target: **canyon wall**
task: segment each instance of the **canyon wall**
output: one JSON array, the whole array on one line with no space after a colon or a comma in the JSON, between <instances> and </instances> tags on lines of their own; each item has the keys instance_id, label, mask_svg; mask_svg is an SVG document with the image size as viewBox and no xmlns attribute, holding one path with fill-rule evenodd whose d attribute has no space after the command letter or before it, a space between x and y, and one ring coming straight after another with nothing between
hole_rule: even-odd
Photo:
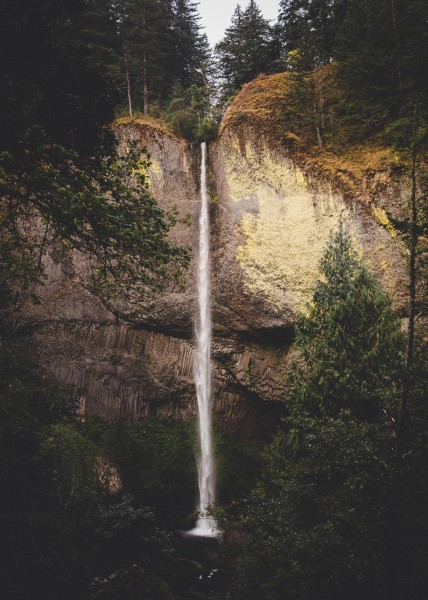
<instances>
[{"instance_id":1,"label":"canyon wall","mask_svg":"<svg viewBox=\"0 0 428 600\"><path fill-rule=\"evenodd\" d=\"M246 326L262 327L266 318L270 328L275 315L281 325L292 324L296 313L304 310L311 297L311 291L319 274L318 265L331 234L337 231L340 221L350 233L363 259L378 276L398 307L404 306L405 273L402 262L402 250L393 231L379 223L380 215L386 215L381 207L383 201L390 204L388 196L401 196L402 190L395 185L383 188L381 193L363 194L344 194L332 181L308 171L291 158L292 154L266 134L253 126L224 130L213 152L213 167L217 184L219 209L217 226L216 277L216 301L225 311L231 306L239 306L239 313L247 319ZM254 305L255 311L247 310Z\"/></svg>"},{"instance_id":2,"label":"canyon wall","mask_svg":"<svg viewBox=\"0 0 428 600\"><path fill-rule=\"evenodd\" d=\"M293 161L285 149L251 127L225 129L210 150L210 172L213 314L213 407L215 420L222 427L248 437L264 435L276 418L286 395L285 374L292 351L293 327L296 313L305 309L318 273L318 263L331 233L342 219L365 259L378 274L398 307L404 307L405 276L399 242L373 213L399 189L384 186L378 198L349 197L335 189L330 181L315 177ZM180 285L175 284L128 304L119 300L108 310L86 286L88 266L85 257L75 252L59 259L52 253L46 260L47 282L39 291L41 305L28 305L16 318L16 332L29 354L49 379L57 383L63 393L78 397L82 413L98 415L106 419L134 420L151 416L195 418L197 410L192 371L194 350L193 319L195 308L195 267L194 260ZM199 196L199 149L156 126L135 121L117 125L117 134L122 145L133 139L144 143L152 158L148 173L152 192L165 210L177 209L179 221L172 233L173 242L196 249Z\"/></svg>"}]
</instances>

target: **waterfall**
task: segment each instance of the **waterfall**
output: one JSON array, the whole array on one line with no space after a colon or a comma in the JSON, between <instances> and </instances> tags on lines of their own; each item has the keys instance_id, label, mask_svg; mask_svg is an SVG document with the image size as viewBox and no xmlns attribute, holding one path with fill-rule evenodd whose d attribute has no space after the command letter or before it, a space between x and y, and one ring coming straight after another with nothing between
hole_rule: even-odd
<instances>
[{"instance_id":1,"label":"waterfall","mask_svg":"<svg viewBox=\"0 0 428 600\"><path fill-rule=\"evenodd\" d=\"M197 348L194 366L194 372L199 418L199 429L200 449L198 459L198 469L199 501L198 510L200 517L197 521L195 528L188 533L195 535L208 536L214 536L218 535L216 520L205 516L207 507L215 503L215 474L212 437L211 386L211 329L210 290L210 271L209 222L206 164L207 149L205 141L201 146L201 206L199 220L199 244L197 278L198 309L196 323L196 336Z\"/></svg>"}]
</instances>

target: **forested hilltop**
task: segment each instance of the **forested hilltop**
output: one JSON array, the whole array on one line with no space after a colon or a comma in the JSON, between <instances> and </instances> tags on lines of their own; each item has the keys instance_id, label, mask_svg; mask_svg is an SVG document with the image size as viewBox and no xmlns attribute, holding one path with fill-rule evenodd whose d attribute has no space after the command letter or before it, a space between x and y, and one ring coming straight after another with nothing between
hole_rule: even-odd
<instances>
[{"instance_id":1,"label":"forested hilltop","mask_svg":"<svg viewBox=\"0 0 428 600\"><path fill-rule=\"evenodd\" d=\"M191 0L1 0L0 41L0 468L3 489L0 501L0 583L4 600L384 600L428 598L428 406L427 402L428 98L428 5L426 0L279 0L277 21L267 21L255 0L236 6L222 40L211 49L199 15L198 3ZM224 535L219 539L189 541L180 534L194 524L197 477L194 452L197 429L194 421L175 419L188 409L180 396L174 418L153 417L142 409L145 389L137 397L134 421L85 415L79 394L64 392L38 363L37 332L79 341L74 352L97 352L99 322L78 311L62 329L46 300L62 297L61 282L97 301L109 340L103 372L92 371L87 355L79 358L101 395L127 362L136 388L139 370L153 370L158 388L175 389L166 375L159 348L170 353L170 370L186 369L183 384L190 395L192 341L185 314L168 339L169 322L137 320L140 308L149 297L148 311L157 312L156 298L168 297L177 313L194 305L182 292L193 272L191 214L181 215L172 197L167 211L161 208L149 173L176 180L168 193L173 196L185 178L189 204L198 205L199 142L208 142L210 210L212 220L213 282L236 282L236 290L212 290L221 318L212 358L226 389L215 431L219 507L210 507ZM330 218L317 272L311 262L312 290L284 316L261 294L243 316L250 294L238 287L247 233L281 291L274 252L261 244L295 204L296 223L307 199L319 233L294 248L319 243ZM230 197L235 211L240 184L248 194L246 219L227 229L227 214L219 196L245 161L247 166ZM266 204L280 206L258 230L254 170L273 169L277 179L257 173ZM393 300L371 269L378 262L383 273L396 269L384 256L400 256L400 277L392 278ZM371 236L371 219L382 235L366 243L377 252L369 267L357 239ZM257 410L251 437L239 421L251 399ZM166 170L147 151L144 134L165 151ZM238 250L231 268L225 247L234 235ZM370 183L386 193L381 206L372 200ZM319 179L329 192L321 192L307 183ZM346 220L359 210L356 229ZM172 235L178 226L185 232L179 240ZM122 411L126 398L112 398ZM235 153L227 163L228 142ZM129 378L122 389L131 396ZM249 144L249 131L260 144ZM248 267L261 275L256 261ZM290 238L308 230L295 228ZM265 387L269 402L260 402ZM52 287L52 271L60 283ZM261 159L262 144L270 151Z\"/></svg>"}]
</instances>

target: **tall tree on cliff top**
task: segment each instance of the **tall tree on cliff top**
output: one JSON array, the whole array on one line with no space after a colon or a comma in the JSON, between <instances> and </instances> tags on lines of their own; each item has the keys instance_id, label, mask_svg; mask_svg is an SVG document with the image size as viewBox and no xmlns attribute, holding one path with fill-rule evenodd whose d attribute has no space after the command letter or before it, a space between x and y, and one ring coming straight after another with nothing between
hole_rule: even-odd
<instances>
[{"instance_id":1,"label":"tall tree on cliff top","mask_svg":"<svg viewBox=\"0 0 428 600\"><path fill-rule=\"evenodd\" d=\"M233 13L231 24L225 33L223 40L217 44L215 50L217 55L218 67L223 84L224 95L228 96L238 91L241 86L250 81L261 73L269 73L274 71L277 65L277 58L274 54L274 50L278 48L272 29L267 20L263 18L261 11L254 0L250 0L248 7L244 10L238 5Z\"/></svg>"},{"instance_id":2,"label":"tall tree on cliff top","mask_svg":"<svg viewBox=\"0 0 428 600\"><path fill-rule=\"evenodd\" d=\"M173 23L174 55L171 61L171 75L174 81L186 89L192 85L197 85L202 86L206 85L206 72L210 57L210 50L207 38L205 34L201 33L200 20L196 3L189 0L175 0L173 6Z\"/></svg>"},{"instance_id":3,"label":"tall tree on cliff top","mask_svg":"<svg viewBox=\"0 0 428 600\"><path fill-rule=\"evenodd\" d=\"M126 0L122 3L123 13L123 19L120 25L123 41L127 54L127 65L134 80L138 86L137 95L142 101L143 113L148 114L150 101L158 100L169 92L169 82L167 81L168 63L173 54L173 39L172 32L173 14L170 0Z\"/></svg>"},{"instance_id":4,"label":"tall tree on cliff top","mask_svg":"<svg viewBox=\"0 0 428 600\"><path fill-rule=\"evenodd\" d=\"M201 32L197 5L190 0L122 0L114 5L118 17L119 29L126 58L124 62L124 75L128 83L128 87L136 98L142 98L143 113L148 114L150 102L163 106L169 100L174 84L180 84L183 88L204 84L204 71L209 60L210 51L206 37ZM129 86L131 80L133 85Z\"/></svg>"},{"instance_id":5,"label":"tall tree on cliff top","mask_svg":"<svg viewBox=\"0 0 428 600\"><path fill-rule=\"evenodd\" d=\"M423 0L349 0L345 18L339 30L336 40L335 56L340 62L341 67L340 74L350 91L349 99L366 119L372 128L377 128L390 119L397 119L409 110L416 100L426 113L428 109L428 84L426 76L426 66L428 59L428 4Z\"/></svg>"},{"instance_id":6,"label":"tall tree on cliff top","mask_svg":"<svg viewBox=\"0 0 428 600\"><path fill-rule=\"evenodd\" d=\"M333 56L335 37L338 24L341 20L345 4L343 0L280 0L279 23L282 28L282 35L285 55L293 51L298 51L300 56L300 67L308 69L330 62Z\"/></svg>"}]
</instances>

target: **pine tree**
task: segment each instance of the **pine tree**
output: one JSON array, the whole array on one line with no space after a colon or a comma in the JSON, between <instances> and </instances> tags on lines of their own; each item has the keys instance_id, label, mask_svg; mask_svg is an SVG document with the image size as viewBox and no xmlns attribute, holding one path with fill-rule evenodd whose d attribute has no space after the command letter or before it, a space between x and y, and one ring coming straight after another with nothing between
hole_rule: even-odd
<instances>
[{"instance_id":1,"label":"pine tree","mask_svg":"<svg viewBox=\"0 0 428 600\"><path fill-rule=\"evenodd\" d=\"M222 80L223 93L225 97L229 96L237 92L242 85L250 81L261 73L272 73L278 65L279 57L275 55L279 50L273 31L268 21L264 19L260 10L254 0L251 0L244 12L238 4L233 14L231 24L225 33L223 40L217 44L215 49L217 56L218 69Z\"/></svg>"},{"instance_id":2,"label":"pine tree","mask_svg":"<svg viewBox=\"0 0 428 600\"><path fill-rule=\"evenodd\" d=\"M350 0L347 6L346 15L339 29L336 41L335 56L340 62L340 75L349 90L348 99L348 109L353 113L359 112L372 130L378 129L389 121L398 119L408 112L409 108L416 100L422 107L426 117L428 110L428 86L425 74L425 66L428 59L428 38L426 26L428 18L428 4L422 0L414 0L410 3L403 0Z\"/></svg>"},{"instance_id":3,"label":"pine tree","mask_svg":"<svg viewBox=\"0 0 428 600\"><path fill-rule=\"evenodd\" d=\"M186 89L193 85L206 85L206 74L209 68L210 58L210 50L206 35L202 34L196 4L190 0L121 0L113 4L119 28L122 50L122 76L126 86L129 106L142 104L143 112L147 114L151 103L164 108L170 99L175 83Z\"/></svg>"},{"instance_id":4,"label":"pine tree","mask_svg":"<svg viewBox=\"0 0 428 600\"><path fill-rule=\"evenodd\" d=\"M242 41L240 34L241 28L242 12L241 7L237 5L232 16L230 26L226 29L224 39L215 46L218 65L218 70L222 79L224 94L229 95L233 94L239 86L240 72L241 65Z\"/></svg>"},{"instance_id":5,"label":"pine tree","mask_svg":"<svg viewBox=\"0 0 428 600\"><path fill-rule=\"evenodd\" d=\"M282 0L280 4L279 21L278 26L280 30L283 47L283 61L291 72L291 83L287 105L289 109L284 117L298 136L311 140L315 133L319 150L324 151L324 135L328 128L325 108L327 104L323 77L320 73L322 67L331 62L333 58L337 28L343 16L343 0Z\"/></svg>"},{"instance_id":6,"label":"pine tree","mask_svg":"<svg viewBox=\"0 0 428 600\"><path fill-rule=\"evenodd\" d=\"M358 112L372 130L378 128L385 123L390 115L399 116L398 100L398 88L399 88L397 68L398 49L395 41L394 24L394 13L391 9L391 2L384 0L375 3L371 0L351 0L337 39L336 56L341 64L341 76L349 89L353 102L350 106L352 112Z\"/></svg>"},{"instance_id":7,"label":"pine tree","mask_svg":"<svg viewBox=\"0 0 428 600\"><path fill-rule=\"evenodd\" d=\"M321 277L315 286L308 314L299 317L296 344L301 353L289 382L290 388L281 427L268 448L263 476L251 496L231 508L226 526L244 531L244 544L237 564L236 595L239 600L316 598L322 600L382 598L385 587L385 558L389 540L388 509L394 442L393 419L397 392L395 388L402 341L399 320L392 310L390 301L375 278L360 261L350 238L342 227L331 239L321 262ZM421 551L419 545L412 558Z\"/></svg>"},{"instance_id":8,"label":"pine tree","mask_svg":"<svg viewBox=\"0 0 428 600\"><path fill-rule=\"evenodd\" d=\"M77 0L71 3L63 0L53 3L47 0L24 0L20 3L4 0L2 4L2 18L0 24L0 128L2 132L2 151L13 147L29 127L39 126L58 143L71 147L83 155L92 155L101 138L106 139L105 123L112 120L117 99L115 88L109 70L114 57L115 28L104 0Z\"/></svg>"},{"instance_id":9,"label":"pine tree","mask_svg":"<svg viewBox=\"0 0 428 600\"><path fill-rule=\"evenodd\" d=\"M312 69L317 66L330 62L333 56L335 36L338 24L342 16L342 0L280 0L279 23L283 30L283 39L285 55L293 51L298 51L300 56L300 69Z\"/></svg>"},{"instance_id":10,"label":"pine tree","mask_svg":"<svg viewBox=\"0 0 428 600\"><path fill-rule=\"evenodd\" d=\"M258 6L254 0L250 0L247 8L243 11L241 24L243 41L242 74L246 81L250 81L260 73L265 71L270 73L271 69L269 50L271 39L271 31L268 20L264 19Z\"/></svg>"},{"instance_id":11,"label":"pine tree","mask_svg":"<svg viewBox=\"0 0 428 600\"><path fill-rule=\"evenodd\" d=\"M152 100L158 102L170 92L171 84L167 75L170 61L173 54L173 14L170 0L125 0L122 6L123 19L121 23L121 28L124 47L126 48L127 65L129 69L129 74L138 85L139 90L137 95L142 101L143 111L146 115L149 111L149 104Z\"/></svg>"},{"instance_id":12,"label":"pine tree","mask_svg":"<svg viewBox=\"0 0 428 600\"><path fill-rule=\"evenodd\" d=\"M185 88L195 85L205 86L204 73L204 69L208 63L210 58L210 49L206 35L202 34L200 28L197 4L189 0L175 0L173 7L173 22L174 54L171 63L172 66L171 73L173 80Z\"/></svg>"},{"instance_id":13,"label":"pine tree","mask_svg":"<svg viewBox=\"0 0 428 600\"><path fill-rule=\"evenodd\" d=\"M398 316L392 311L390 299L382 290L376 278L359 259L350 238L341 227L330 243L321 262L322 279L317 282L308 315L301 316L297 328L297 343L305 366L296 390L296 400L306 405L311 412L333 416L345 409L362 418L376 418L392 383L391 378L399 367L400 345L401 337Z\"/></svg>"}]
</instances>

